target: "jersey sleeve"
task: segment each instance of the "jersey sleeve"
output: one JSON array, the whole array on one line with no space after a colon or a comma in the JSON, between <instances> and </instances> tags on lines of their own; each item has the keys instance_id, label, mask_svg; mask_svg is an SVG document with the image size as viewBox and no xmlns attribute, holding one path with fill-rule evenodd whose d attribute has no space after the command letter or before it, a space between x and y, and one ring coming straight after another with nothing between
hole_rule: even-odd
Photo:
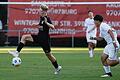
<instances>
[{"instance_id":1,"label":"jersey sleeve","mask_svg":"<svg viewBox=\"0 0 120 80\"><path fill-rule=\"evenodd\" d=\"M106 24L102 26L102 29L106 32L107 32L112 28L108 25Z\"/></svg>"}]
</instances>

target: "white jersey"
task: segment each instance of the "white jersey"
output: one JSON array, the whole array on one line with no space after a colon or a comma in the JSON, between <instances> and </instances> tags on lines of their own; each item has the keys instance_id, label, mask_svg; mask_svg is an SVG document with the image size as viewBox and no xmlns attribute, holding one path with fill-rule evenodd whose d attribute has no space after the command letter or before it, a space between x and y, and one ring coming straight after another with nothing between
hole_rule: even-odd
<instances>
[{"instance_id":1,"label":"white jersey","mask_svg":"<svg viewBox=\"0 0 120 80\"><path fill-rule=\"evenodd\" d=\"M96 35L97 31L95 27L94 20L90 18L89 18L85 19L84 27L85 26L87 30L86 31L86 36L87 42L91 42L96 44L98 42L95 40L91 40L90 37L96 37ZM89 31L90 31L90 32L89 33Z\"/></svg>"},{"instance_id":2,"label":"white jersey","mask_svg":"<svg viewBox=\"0 0 120 80\"><path fill-rule=\"evenodd\" d=\"M115 40L118 44L117 35L116 31L112 28L110 28L112 27L107 24L102 22L100 26L100 37L104 38L107 43L108 44L113 43L113 41L109 33L107 32L111 29L114 35L115 39Z\"/></svg>"},{"instance_id":3,"label":"white jersey","mask_svg":"<svg viewBox=\"0 0 120 80\"><path fill-rule=\"evenodd\" d=\"M95 27L94 21L93 17L92 19L90 18L89 18L85 19L84 27L85 26L87 30L85 31L87 32L91 30ZM96 29L95 28L92 32L92 33L96 33Z\"/></svg>"}]
</instances>

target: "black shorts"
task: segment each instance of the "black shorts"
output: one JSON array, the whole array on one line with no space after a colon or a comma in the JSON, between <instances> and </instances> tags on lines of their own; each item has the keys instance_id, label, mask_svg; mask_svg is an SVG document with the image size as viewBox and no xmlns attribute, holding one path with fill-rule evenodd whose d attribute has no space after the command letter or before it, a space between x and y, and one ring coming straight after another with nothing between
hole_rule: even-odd
<instances>
[{"instance_id":1,"label":"black shorts","mask_svg":"<svg viewBox=\"0 0 120 80\"><path fill-rule=\"evenodd\" d=\"M48 36L41 35L43 36L39 35L31 35L34 41L34 43L35 43L39 44L42 48L43 50L46 54L51 52L50 43L50 37Z\"/></svg>"}]
</instances>

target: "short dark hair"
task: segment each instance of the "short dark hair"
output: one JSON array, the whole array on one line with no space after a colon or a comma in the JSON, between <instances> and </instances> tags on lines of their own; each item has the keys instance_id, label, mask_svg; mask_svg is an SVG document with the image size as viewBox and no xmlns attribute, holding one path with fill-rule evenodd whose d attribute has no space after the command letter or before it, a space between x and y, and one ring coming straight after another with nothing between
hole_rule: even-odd
<instances>
[{"instance_id":1,"label":"short dark hair","mask_svg":"<svg viewBox=\"0 0 120 80\"><path fill-rule=\"evenodd\" d=\"M103 22L103 17L100 15L95 15L94 20L97 21Z\"/></svg>"},{"instance_id":2,"label":"short dark hair","mask_svg":"<svg viewBox=\"0 0 120 80\"><path fill-rule=\"evenodd\" d=\"M90 12L94 12L92 10L88 10L88 14Z\"/></svg>"}]
</instances>

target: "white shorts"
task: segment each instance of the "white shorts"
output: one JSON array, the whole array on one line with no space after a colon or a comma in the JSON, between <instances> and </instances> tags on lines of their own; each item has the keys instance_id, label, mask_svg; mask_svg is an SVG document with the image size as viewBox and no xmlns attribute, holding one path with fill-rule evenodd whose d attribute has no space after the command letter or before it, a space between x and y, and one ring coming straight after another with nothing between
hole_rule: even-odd
<instances>
[{"instance_id":1,"label":"white shorts","mask_svg":"<svg viewBox=\"0 0 120 80\"><path fill-rule=\"evenodd\" d=\"M97 40L91 40L90 37L96 37L96 34L90 33L86 33L86 36L87 42L91 42L95 44L97 44Z\"/></svg>"},{"instance_id":2,"label":"white shorts","mask_svg":"<svg viewBox=\"0 0 120 80\"><path fill-rule=\"evenodd\" d=\"M118 55L118 51L115 51L115 48L112 42L111 44L109 44L104 48L104 52L103 53L109 56L108 59L111 60L117 60L118 58L117 53ZM118 45L119 47L119 44Z\"/></svg>"}]
</instances>

